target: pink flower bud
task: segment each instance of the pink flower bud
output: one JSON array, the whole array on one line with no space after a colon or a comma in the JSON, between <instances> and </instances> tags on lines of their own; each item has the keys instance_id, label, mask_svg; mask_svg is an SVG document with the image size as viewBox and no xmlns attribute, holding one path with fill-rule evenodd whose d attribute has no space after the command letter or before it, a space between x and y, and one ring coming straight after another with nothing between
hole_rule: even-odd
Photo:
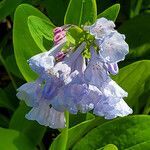
<instances>
[{"instance_id":1,"label":"pink flower bud","mask_svg":"<svg viewBox=\"0 0 150 150\"><path fill-rule=\"evenodd\" d=\"M62 32L64 30L60 27L56 27L53 31L55 35L56 34Z\"/></svg>"},{"instance_id":2,"label":"pink flower bud","mask_svg":"<svg viewBox=\"0 0 150 150\"><path fill-rule=\"evenodd\" d=\"M65 37L66 34L65 31L60 31L62 32L58 33L54 36L54 43L57 45L60 41L61 40Z\"/></svg>"},{"instance_id":3,"label":"pink flower bud","mask_svg":"<svg viewBox=\"0 0 150 150\"><path fill-rule=\"evenodd\" d=\"M65 56L64 52L58 52L56 55L55 59L58 61L61 61L66 55Z\"/></svg>"}]
</instances>

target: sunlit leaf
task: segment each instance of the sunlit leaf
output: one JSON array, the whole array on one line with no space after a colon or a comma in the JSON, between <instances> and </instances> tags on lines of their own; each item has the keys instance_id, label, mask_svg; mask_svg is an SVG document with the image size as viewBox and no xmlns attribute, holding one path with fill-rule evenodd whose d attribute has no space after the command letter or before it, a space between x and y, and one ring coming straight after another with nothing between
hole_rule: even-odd
<instances>
[{"instance_id":1,"label":"sunlit leaf","mask_svg":"<svg viewBox=\"0 0 150 150\"><path fill-rule=\"evenodd\" d=\"M28 63L27 65L27 60L32 56L36 54L41 52L41 50L37 45L33 39L29 30L27 22L28 22L28 17L32 15L42 18L48 21L49 23L49 19L37 9L31 6L32 5L23 4L19 6L18 6L15 13L14 20L13 36L13 40L15 55L17 64L22 74L27 81L29 81L34 80L37 76L29 67Z\"/></svg>"},{"instance_id":2,"label":"sunlit leaf","mask_svg":"<svg viewBox=\"0 0 150 150\"><path fill-rule=\"evenodd\" d=\"M122 68L119 73L118 75L113 77L118 84L125 90L128 92L128 97L126 98L126 102L132 107L134 108L134 113L135 113L139 112L139 108L143 107L143 105L145 102L145 100L144 99L140 99L141 94L144 92L144 87L146 83L148 78L150 78L150 62L149 60L145 60L143 61L139 61ZM138 105L141 103L142 103L142 105Z\"/></svg>"},{"instance_id":3,"label":"sunlit leaf","mask_svg":"<svg viewBox=\"0 0 150 150\"><path fill-rule=\"evenodd\" d=\"M67 9L64 21L65 24L71 24L80 25L78 26L82 25L92 23L96 20L97 14L96 1L94 0L70 0L70 2Z\"/></svg>"},{"instance_id":4,"label":"sunlit leaf","mask_svg":"<svg viewBox=\"0 0 150 150\"><path fill-rule=\"evenodd\" d=\"M46 47L49 47L50 48L53 41L53 30L54 26L51 22L40 18L35 16L29 16L28 19L28 24L30 32L35 42L42 51L46 50ZM49 44L48 46L44 47L45 46L44 43L45 45L44 41L47 40L48 40Z\"/></svg>"},{"instance_id":5,"label":"sunlit leaf","mask_svg":"<svg viewBox=\"0 0 150 150\"><path fill-rule=\"evenodd\" d=\"M136 147L137 145L137 147L144 142L148 142L150 139L149 132L150 134L150 125L149 127L150 121L150 116L142 115L144 116L133 116L116 119L98 126L90 131L80 140L74 145L73 150L85 150L83 149L90 150L95 150L106 145L107 144L111 143L116 145L117 146L119 150L123 150L128 149L137 150ZM143 147L144 150L149 150L145 147ZM135 148L132 147L135 146Z\"/></svg>"},{"instance_id":6,"label":"sunlit leaf","mask_svg":"<svg viewBox=\"0 0 150 150\"><path fill-rule=\"evenodd\" d=\"M119 13L120 8L120 4L117 4L113 5L98 15L97 18L99 18L104 17L110 20L111 20L115 21Z\"/></svg>"}]
</instances>

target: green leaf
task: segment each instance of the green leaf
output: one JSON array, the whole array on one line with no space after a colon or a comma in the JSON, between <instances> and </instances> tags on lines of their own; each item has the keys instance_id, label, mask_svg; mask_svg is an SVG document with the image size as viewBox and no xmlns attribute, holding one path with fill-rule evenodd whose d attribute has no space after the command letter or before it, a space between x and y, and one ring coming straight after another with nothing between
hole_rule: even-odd
<instances>
[{"instance_id":1,"label":"green leaf","mask_svg":"<svg viewBox=\"0 0 150 150\"><path fill-rule=\"evenodd\" d=\"M140 99L141 94L144 92L144 87L146 83L148 78L150 78L150 61L148 60L142 60L144 61L139 61L129 65L121 69L120 70L119 74L113 77L118 84L125 90L128 92L128 96L126 100L129 105L134 108L134 113L138 113L139 111L139 107L143 107L144 101L144 99ZM142 105L139 105L140 104Z\"/></svg>"},{"instance_id":2,"label":"green leaf","mask_svg":"<svg viewBox=\"0 0 150 150\"><path fill-rule=\"evenodd\" d=\"M52 0L44 0L44 6L46 9L48 13L49 18L53 21L54 24L58 26L62 26L64 18L68 3L69 3L69 0L54 0L56 1Z\"/></svg>"},{"instance_id":3,"label":"green leaf","mask_svg":"<svg viewBox=\"0 0 150 150\"><path fill-rule=\"evenodd\" d=\"M4 19L6 17L12 13L15 9L23 0L2 0L0 3L0 20Z\"/></svg>"},{"instance_id":4,"label":"green leaf","mask_svg":"<svg viewBox=\"0 0 150 150\"><path fill-rule=\"evenodd\" d=\"M73 127L68 130L68 138L67 149L71 149L76 143L79 140L88 132L92 129L101 124L107 121L102 118L98 117L99 118L89 120L81 123ZM50 149L51 150L60 149L61 145L60 144L61 139L62 141L63 135L64 134L60 134L54 141L51 146Z\"/></svg>"},{"instance_id":5,"label":"green leaf","mask_svg":"<svg viewBox=\"0 0 150 150\"><path fill-rule=\"evenodd\" d=\"M46 127L40 125L36 122L34 121L30 121L25 118L25 114L27 114L30 110L30 108L26 106L22 101L20 104L20 105L13 115L10 122L9 127L9 128L14 129L21 132L21 133L25 133L23 134L27 136L25 137L29 137L27 138L31 140L34 145L36 145L41 142L42 139L46 129Z\"/></svg>"},{"instance_id":6,"label":"green leaf","mask_svg":"<svg viewBox=\"0 0 150 150\"><path fill-rule=\"evenodd\" d=\"M112 6L107 9L98 15L97 18L105 17L106 18L110 20L115 21L119 13L120 9L120 4L116 4Z\"/></svg>"},{"instance_id":7,"label":"green leaf","mask_svg":"<svg viewBox=\"0 0 150 150\"><path fill-rule=\"evenodd\" d=\"M35 148L31 141L25 136L21 133L17 131L9 129L0 128L0 149L3 150L23 150L21 149L26 150L35 150Z\"/></svg>"},{"instance_id":8,"label":"green leaf","mask_svg":"<svg viewBox=\"0 0 150 150\"><path fill-rule=\"evenodd\" d=\"M124 149L126 150L149 150L150 148L150 141L146 141L146 142L141 143L133 146L129 148Z\"/></svg>"},{"instance_id":9,"label":"green leaf","mask_svg":"<svg viewBox=\"0 0 150 150\"><path fill-rule=\"evenodd\" d=\"M42 51L46 50L46 48L44 46L45 43L44 42L45 39L48 40L49 44L48 46L49 48L51 47L50 43L52 43L53 39L53 30L54 26L51 22L40 18L35 16L29 16L28 19L28 26L31 34L35 42Z\"/></svg>"},{"instance_id":10,"label":"green leaf","mask_svg":"<svg viewBox=\"0 0 150 150\"><path fill-rule=\"evenodd\" d=\"M96 150L118 150L118 148L113 144L109 144L105 146L102 148Z\"/></svg>"},{"instance_id":11,"label":"green leaf","mask_svg":"<svg viewBox=\"0 0 150 150\"><path fill-rule=\"evenodd\" d=\"M126 61L131 62L138 60L145 59L150 59L150 40L149 36L150 30L150 13L145 13L147 14L142 14L138 16L134 17L134 18L127 21L121 26L120 25L119 32L125 34L127 43L129 44L130 49L129 54L126 60Z\"/></svg>"},{"instance_id":12,"label":"green leaf","mask_svg":"<svg viewBox=\"0 0 150 150\"><path fill-rule=\"evenodd\" d=\"M18 6L15 13L14 19L13 36L13 40L15 55L17 64L22 74L27 81L29 81L34 80L37 76L30 68L28 64L27 65L27 60L34 55L41 52L41 50L37 45L33 39L30 33L27 22L28 22L28 17L32 15L39 17L48 21L49 21L49 19L37 9L31 6L26 4L21 4L23 5Z\"/></svg>"},{"instance_id":13,"label":"green leaf","mask_svg":"<svg viewBox=\"0 0 150 150\"><path fill-rule=\"evenodd\" d=\"M111 143L116 145L117 146L119 150L124 150L127 148L134 147L132 146L143 144L143 142L145 142L150 141L150 135L149 137L150 129L150 116L146 115L143 115L139 116L133 116L116 119L113 120L109 122L103 124L93 129L89 132L80 140L74 145L73 150L85 150L83 149L90 150L95 150L106 145L107 144ZM149 150L144 148L143 148L145 150ZM133 150L137 150L135 149L133 148Z\"/></svg>"},{"instance_id":14,"label":"green leaf","mask_svg":"<svg viewBox=\"0 0 150 150\"><path fill-rule=\"evenodd\" d=\"M97 15L96 1L94 0L70 0L70 2L68 6L64 20L64 24L74 24L79 26L82 25L87 24L91 23L90 24L95 22Z\"/></svg>"}]
</instances>

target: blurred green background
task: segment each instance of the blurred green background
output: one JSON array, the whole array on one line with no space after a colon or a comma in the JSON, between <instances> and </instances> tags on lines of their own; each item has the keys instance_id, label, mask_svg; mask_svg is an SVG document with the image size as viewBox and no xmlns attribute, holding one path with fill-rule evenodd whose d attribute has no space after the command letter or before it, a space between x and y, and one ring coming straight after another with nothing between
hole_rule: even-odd
<instances>
[{"instance_id":1,"label":"blurred green background","mask_svg":"<svg viewBox=\"0 0 150 150\"><path fill-rule=\"evenodd\" d=\"M21 4L29 4L36 8L46 15L54 24L56 26L62 26L64 23L64 17L70 0L1 0L0 3L0 150L27 150L34 149L45 150L49 148L54 139L59 133L59 131L44 127L33 121L29 121L24 118L24 116L29 109L24 103L19 101L16 97L16 89L21 85L26 82L17 65L14 53L13 42L14 13L17 7ZM116 29L120 32L126 35L126 40L130 47L130 51L125 60L119 64L121 69L119 75L113 77L117 82L122 87L130 94L126 101L132 108L135 115L144 114L144 118L140 118L132 122L127 118L121 122L122 126L125 124L126 128L112 129L106 126L103 128L106 130L110 130L108 135L117 134L117 130L120 130L119 133L135 125L136 126L139 122L143 122L143 125L138 126L137 132L143 132L133 138L131 132L132 139L128 138L132 141L130 145L140 143L147 141L143 148L139 147L131 148L132 149L150 150L150 136L148 139L148 134L150 135L150 119L145 117L150 114L150 36L150 0L96 0L97 4L97 14L100 14L108 8L115 4L120 4L120 12L115 22L116 24ZM87 133L92 129L97 127L106 121L101 118L91 121L95 117L92 115L78 114L78 116L70 115L70 127L74 126L83 121L89 120L89 122L79 130L79 134L83 135L87 134L87 139L91 137ZM115 144L118 146L119 141L123 143L121 140L115 139L109 140L104 140L102 145L111 144ZM68 147L72 149L79 139L76 138L69 142ZM90 143L89 145L81 141L81 144L78 142L74 149L79 149L80 146L83 145L80 149L84 149L84 145L88 145L88 150ZM22 29L25 23L20 19L18 26ZM22 13L28 14L33 12L22 9ZM125 149L124 144L119 144L119 149ZM115 146L110 145L110 150L115 150ZM59 148L54 146L50 149L59 150ZM106 134L101 131L100 130L98 135ZM70 131L75 134L78 129L77 127L75 132L74 130ZM50 49L51 43L45 48ZM119 125L118 121L113 124L117 126ZM20 54L19 60L23 58ZM141 136L145 137L140 141ZM102 139L107 139L106 135ZM14 138L19 140L15 142ZM136 139L134 143L133 140L135 137ZM97 131L93 131L96 135ZM133 116L132 120L135 120ZM19 34L24 34L23 32ZM28 45L28 40L26 44ZM71 139L71 132L70 137Z\"/></svg>"}]
</instances>

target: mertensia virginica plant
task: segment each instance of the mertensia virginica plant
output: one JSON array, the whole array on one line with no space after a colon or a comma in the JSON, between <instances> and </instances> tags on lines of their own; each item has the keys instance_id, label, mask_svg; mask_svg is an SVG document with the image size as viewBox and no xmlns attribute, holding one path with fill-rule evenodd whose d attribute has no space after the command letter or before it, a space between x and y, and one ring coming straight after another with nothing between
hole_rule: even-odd
<instances>
[{"instance_id":1,"label":"mertensia virginica plant","mask_svg":"<svg viewBox=\"0 0 150 150\"><path fill-rule=\"evenodd\" d=\"M128 96L128 93L121 88L116 82L112 80L110 74L115 75L119 73L118 62L119 62L124 60L129 51L128 45L125 41L125 35L121 34L115 30L115 23L103 17L96 20L95 24L80 26L68 24L60 27L56 27L53 31L54 37L54 46L49 51L38 54L32 57L27 61L32 70L38 74L38 77L35 81L24 84L18 90L17 96L20 100L24 100L26 104L32 108L28 114L26 114L26 118L30 120L36 120L39 124L47 126L51 128L65 128L66 124L65 112L68 112L72 114L77 114L78 112L85 113L90 112L98 116L102 116L106 119L113 119L117 117L123 117L132 113L132 109L126 104L123 98Z\"/></svg>"}]
</instances>

